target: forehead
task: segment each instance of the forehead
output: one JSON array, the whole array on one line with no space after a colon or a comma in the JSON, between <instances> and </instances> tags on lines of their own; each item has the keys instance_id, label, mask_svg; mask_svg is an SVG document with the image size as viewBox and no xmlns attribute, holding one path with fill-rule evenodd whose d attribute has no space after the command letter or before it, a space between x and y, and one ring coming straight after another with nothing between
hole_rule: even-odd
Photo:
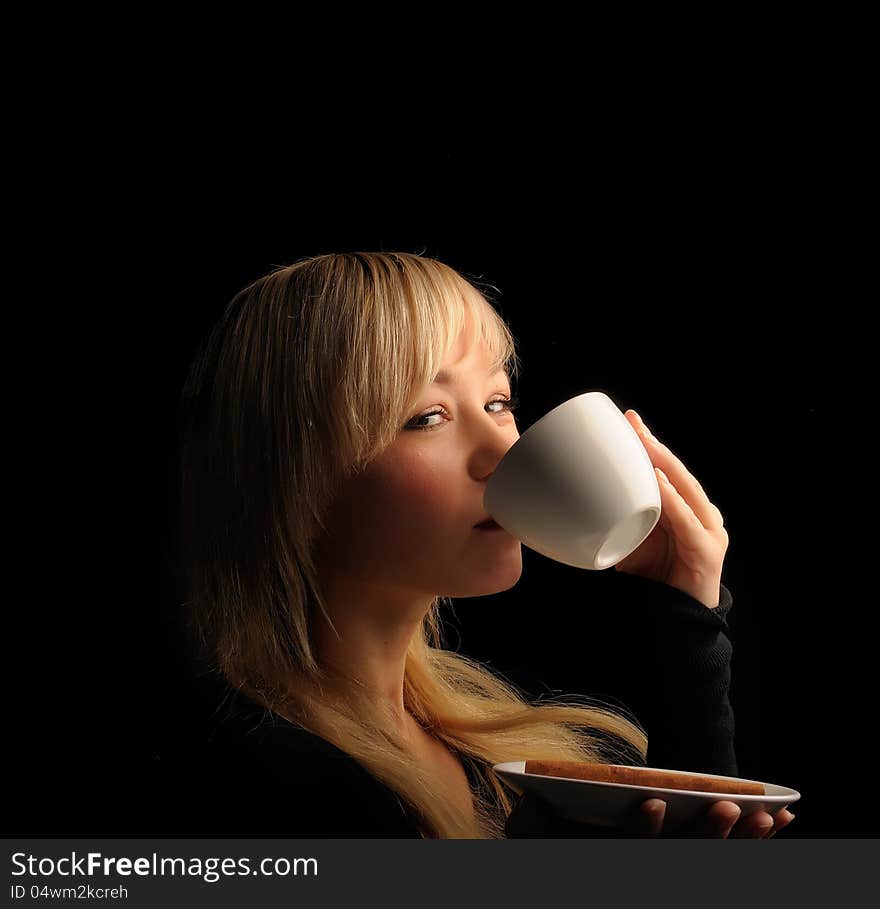
<instances>
[{"instance_id":1,"label":"forehead","mask_svg":"<svg viewBox=\"0 0 880 909\"><path fill-rule=\"evenodd\" d=\"M489 346L481 338L473 344L466 330L462 330L430 384L446 384L452 382L460 374L468 373L480 378L486 376L491 377L499 373L507 374L503 363L499 363Z\"/></svg>"},{"instance_id":2,"label":"forehead","mask_svg":"<svg viewBox=\"0 0 880 909\"><path fill-rule=\"evenodd\" d=\"M441 369L434 378L432 384L450 384L455 381L458 372L454 370ZM502 374L507 375L506 369L502 366L489 366L483 374L490 378L497 374Z\"/></svg>"}]
</instances>

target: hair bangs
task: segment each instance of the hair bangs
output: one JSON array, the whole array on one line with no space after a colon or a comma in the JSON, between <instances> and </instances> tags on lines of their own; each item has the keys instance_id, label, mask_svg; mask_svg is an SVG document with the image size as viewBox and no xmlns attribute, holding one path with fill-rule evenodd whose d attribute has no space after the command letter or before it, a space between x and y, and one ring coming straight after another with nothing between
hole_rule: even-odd
<instances>
[{"instance_id":1,"label":"hair bangs","mask_svg":"<svg viewBox=\"0 0 880 909\"><path fill-rule=\"evenodd\" d=\"M519 372L514 335L484 294L465 278L442 262L404 253L371 254L357 253L356 257L370 279L368 315L361 323L365 335L358 346L364 355L354 367L361 377L356 384L362 394L369 389L367 410L373 413L369 424L374 429L366 433L358 460L362 465L377 455L395 440L422 390L434 380L442 364L464 334L467 351L477 344L483 343L492 354L492 368L505 367L512 379Z\"/></svg>"},{"instance_id":2,"label":"hair bangs","mask_svg":"<svg viewBox=\"0 0 880 909\"><path fill-rule=\"evenodd\" d=\"M463 335L466 342L465 349L469 352L477 344L483 344L491 353L493 370L504 366L512 378L517 375L519 366L514 337L505 322L483 293L451 268L440 262L421 259L420 263L425 279L424 283L408 302L411 315L409 338L400 339L398 350L411 350L412 364L408 372L412 380L407 397L409 407L422 389L434 380L442 365Z\"/></svg>"}]
</instances>

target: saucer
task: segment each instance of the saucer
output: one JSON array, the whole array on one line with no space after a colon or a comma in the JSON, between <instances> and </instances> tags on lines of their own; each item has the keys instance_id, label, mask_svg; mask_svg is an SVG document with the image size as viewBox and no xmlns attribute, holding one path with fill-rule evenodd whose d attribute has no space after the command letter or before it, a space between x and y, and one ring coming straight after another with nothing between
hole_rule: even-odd
<instances>
[{"instance_id":1,"label":"saucer","mask_svg":"<svg viewBox=\"0 0 880 909\"><path fill-rule=\"evenodd\" d=\"M788 787L742 778L703 773L698 774L707 778L759 784L764 787L764 795L729 794L596 781L550 776L525 772L525 760L494 764L492 769L520 794L532 793L543 798L562 817L575 822L600 826L623 827L645 800L657 797L667 804L664 831L669 832L704 815L713 803L724 800L735 803L741 810L741 818L762 810L772 815L800 799L800 793ZM663 768L639 768L661 773L678 772Z\"/></svg>"}]
</instances>

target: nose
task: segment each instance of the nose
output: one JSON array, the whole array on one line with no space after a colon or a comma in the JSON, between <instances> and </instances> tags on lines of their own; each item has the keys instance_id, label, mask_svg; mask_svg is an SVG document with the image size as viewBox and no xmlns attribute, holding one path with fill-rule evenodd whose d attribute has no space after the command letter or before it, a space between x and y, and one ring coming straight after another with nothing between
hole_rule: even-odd
<instances>
[{"instance_id":1,"label":"nose","mask_svg":"<svg viewBox=\"0 0 880 909\"><path fill-rule=\"evenodd\" d=\"M507 420L502 424L498 422L495 417L490 416L486 419L493 422L481 423L479 430L475 430L475 441L471 459L473 472L476 477L487 481L507 452L518 439L520 435L514 419Z\"/></svg>"}]
</instances>

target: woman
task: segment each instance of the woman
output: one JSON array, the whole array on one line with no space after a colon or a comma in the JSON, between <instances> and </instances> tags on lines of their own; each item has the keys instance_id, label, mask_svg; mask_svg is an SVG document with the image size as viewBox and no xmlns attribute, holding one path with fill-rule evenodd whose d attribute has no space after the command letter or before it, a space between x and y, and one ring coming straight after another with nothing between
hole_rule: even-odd
<instances>
[{"instance_id":1,"label":"woman","mask_svg":"<svg viewBox=\"0 0 880 909\"><path fill-rule=\"evenodd\" d=\"M515 586L522 571L521 544L507 533L479 531L484 488L495 466L518 437L511 392L518 365L514 339L499 314L473 284L442 262L406 253L349 253L308 257L264 276L236 294L198 354L184 388L181 416L181 558L187 586L188 623L201 665L221 683L223 705L210 742L224 741L229 776L267 784L250 802L276 801L285 836L339 835L495 838L563 831L565 824L538 820L544 805L520 799L490 769L496 762L534 758L645 763L645 731L618 712L594 701L529 703L518 690L466 656L443 649L438 610L444 598L493 594ZM669 584L711 608L718 608L726 537L719 512L672 453L651 443L632 411L628 413L656 466L664 468L663 520L618 569ZM692 832L726 837L738 808L721 800ZM626 830L638 836L662 833L662 815L651 814L652 799ZM765 836L759 813L737 823L740 835ZM791 820L780 811L773 832Z\"/></svg>"}]
</instances>

